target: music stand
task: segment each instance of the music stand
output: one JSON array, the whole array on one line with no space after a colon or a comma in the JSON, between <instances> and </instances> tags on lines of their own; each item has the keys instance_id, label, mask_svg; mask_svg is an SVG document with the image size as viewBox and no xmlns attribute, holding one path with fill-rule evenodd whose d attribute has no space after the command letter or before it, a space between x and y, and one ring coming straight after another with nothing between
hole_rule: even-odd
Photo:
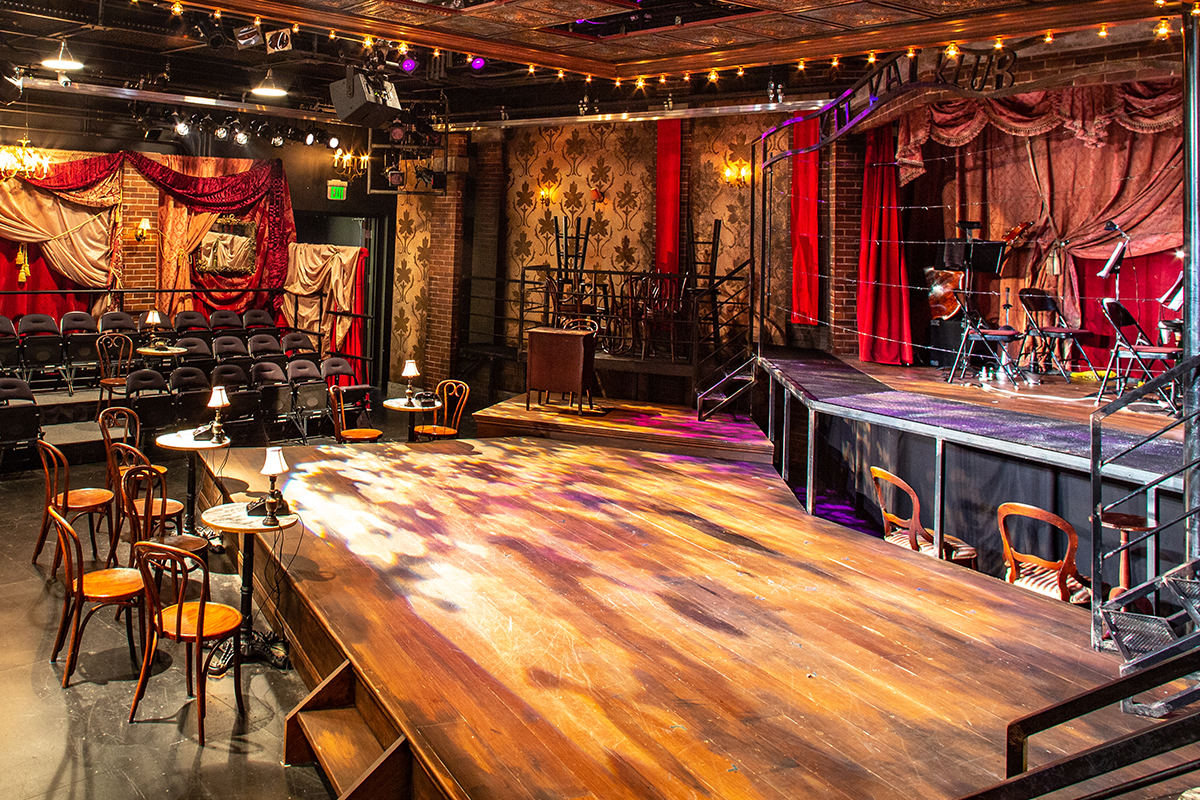
<instances>
[{"instance_id":1,"label":"music stand","mask_svg":"<svg viewBox=\"0 0 1200 800\"><path fill-rule=\"evenodd\" d=\"M984 328L985 321L969 302L972 271L998 275L1004 260L1007 243L1002 241L988 241L969 239L967 265L960 302L963 308L964 333L952 369L947 381L953 383L960 372L964 378L970 359L974 354L977 345L982 345L987 355L994 359L1009 379L1016 385L1020 377L1007 353L1007 345L1020 339L1022 334L1010 327ZM976 223L960 223L958 227L963 228Z\"/></svg>"}]
</instances>

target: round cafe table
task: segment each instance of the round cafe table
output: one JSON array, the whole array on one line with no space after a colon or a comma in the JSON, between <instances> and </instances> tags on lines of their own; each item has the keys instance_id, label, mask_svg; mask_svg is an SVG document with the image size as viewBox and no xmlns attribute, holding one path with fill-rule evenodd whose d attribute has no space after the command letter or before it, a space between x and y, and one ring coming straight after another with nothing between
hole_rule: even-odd
<instances>
[{"instance_id":1,"label":"round cafe table","mask_svg":"<svg viewBox=\"0 0 1200 800\"><path fill-rule=\"evenodd\" d=\"M162 434L155 438L156 445L164 449L189 452L186 505L183 532L187 534L194 534L195 525L196 476L200 452L228 447L230 443L228 436L219 441L211 440L198 440L194 438L194 428L177 432Z\"/></svg>"},{"instance_id":2,"label":"round cafe table","mask_svg":"<svg viewBox=\"0 0 1200 800\"><path fill-rule=\"evenodd\" d=\"M404 412L408 414L408 442L415 442L416 415L428 411L432 411L442 407L443 403L440 399L436 399L431 403L423 405L419 403L411 402L406 397L390 398L383 401L384 408L391 410Z\"/></svg>"},{"instance_id":3,"label":"round cafe table","mask_svg":"<svg viewBox=\"0 0 1200 800\"><path fill-rule=\"evenodd\" d=\"M136 349L137 354L158 365L165 363L173 367L178 363L179 358L188 352L186 348L168 345L163 347L143 346Z\"/></svg>"},{"instance_id":4,"label":"round cafe table","mask_svg":"<svg viewBox=\"0 0 1200 800\"><path fill-rule=\"evenodd\" d=\"M245 502L225 504L211 507L202 512L201 519L204 524L217 531L240 534L242 566L241 571L240 610L242 617L240 636L243 661L259 655L256 643L269 644L266 637L255 634L252 623L252 606L254 563L254 546L253 535L279 531L294 525L299 521L299 514L277 514L277 523L268 525L265 516L250 516ZM224 673L231 652L226 651L213 658L212 672Z\"/></svg>"}]
</instances>

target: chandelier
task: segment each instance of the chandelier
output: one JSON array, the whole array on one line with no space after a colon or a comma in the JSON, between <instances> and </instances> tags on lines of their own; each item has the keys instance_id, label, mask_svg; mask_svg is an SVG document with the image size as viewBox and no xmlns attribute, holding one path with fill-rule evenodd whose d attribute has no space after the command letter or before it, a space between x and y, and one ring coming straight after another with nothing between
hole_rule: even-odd
<instances>
[{"instance_id":1,"label":"chandelier","mask_svg":"<svg viewBox=\"0 0 1200 800\"><path fill-rule=\"evenodd\" d=\"M49 175L50 157L46 154L40 153L32 146L27 136L23 136L17 146L6 146L0 149L0 179L8 179L13 177L43 179Z\"/></svg>"},{"instance_id":2,"label":"chandelier","mask_svg":"<svg viewBox=\"0 0 1200 800\"><path fill-rule=\"evenodd\" d=\"M369 163L370 157L368 153L357 155L350 151L344 151L339 147L334 155L334 168L336 172L342 175L348 180L352 180L363 174Z\"/></svg>"}]
</instances>

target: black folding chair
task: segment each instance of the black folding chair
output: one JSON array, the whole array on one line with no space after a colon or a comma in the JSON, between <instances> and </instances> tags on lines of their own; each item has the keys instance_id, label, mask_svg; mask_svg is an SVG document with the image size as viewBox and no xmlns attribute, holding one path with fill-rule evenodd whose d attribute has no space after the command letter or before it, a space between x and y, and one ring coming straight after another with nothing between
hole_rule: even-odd
<instances>
[{"instance_id":1,"label":"black folding chair","mask_svg":"<svg viewBox=\"0 0 1200 800\"><path fill-rule=\"evenodd\" d=\"M1161 363L1169 367L1183 356L1180 347L1156 345L1146 334L1132 314L1115 298L1105 298L1101 300L1103 312L1113 328L1115 339L1096 404L1099 406L1116 369L1115 381L1120 385L1119 393L1123 393L1129 380L1150 380L1153 376L1151 364ZM1179 412L1173 386L1170 391L1161 387L1157 393L1174 414Z\"/></svg>"},{"instance_id":2,"label":"black folding chair","mask_svg":"<svg viewBox=\"0 0 1200 800\"><path fill-rule=\"evenodd\" d=\"M963 335L947 382L953 383L957 378L964 378L972 357L982 348L981 357L993 359L1015 385L1020 381L1020 375L1015 366L1015 360L1008 354L1008 348L1011 344L1022 340L1022 333L1008 326L994 326L973 309L969 302L967 292L956 289L955 294L958 298L963 310Z\"/></svg>"},{"instance_id":3,"label":"black folding chair","mask_svg":"<svg viewBox=\"0 0 1200 800\"><path fill-rule=\"evenodd\" d=\"M1048 357L1065 379L1070 382L1070 371L1064 362L1070 360L1072 349L1077 350L1095 377L1099 379L1094 366L1078 340L1090 333L1085 329L1072 327L1068 325L1055 298L1040 288L1028 287L1019 290L1018 296L1026 315L1026 342L1030 344L1030 367L1040 371ZM1058 356L1059 345L1064 345L1062 359ZM1049 321L1048 325L1042 325L1041 321Z\"/></svg>"}]
</instances>

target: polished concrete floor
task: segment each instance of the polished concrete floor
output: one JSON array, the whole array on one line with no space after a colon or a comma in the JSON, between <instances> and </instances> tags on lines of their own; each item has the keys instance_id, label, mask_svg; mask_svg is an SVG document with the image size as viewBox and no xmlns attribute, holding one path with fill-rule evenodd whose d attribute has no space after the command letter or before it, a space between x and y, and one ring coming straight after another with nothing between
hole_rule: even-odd
<instances>
[{"instance_id":1,"label":"polished concrete floor","mask_svg":"<svg viewBox=\"0 0 1200 800\"><path fill-rule=\"evenodd\" d=\"M205 747L198 745L195 700L186 696L182 648L170 642L159 646L160 658L134 724L127 721L138 674L127 648L124 625L108 610L98 612L85 629L78 666L67 689L60 687L65 650L56 664L49 661L61 609L64 586L50 576L53 548L45 548L37 565L30 562L42 516L44 480L41 470L0 475L0 499L4 534L0 539L0 715L0 799L19 800L26 798L252 798L259 800L298 798L325 800L333 795L315 766L284 767L280 764L285 715L307 692L297 673L256 664L246 665L242 678L248 714L239 720L234 703L233 675L210 680ZM214 555L211 559L214 599L236 605L238 583L228 559ZM88 464L71 469L72 486L104 486L103 464ZM182 490L186 464L178 459L166 461L175 486ZM108 547L100 541L101 559ZM85 541L85 559L91 552Z\"/></svg>"}]
</instances>

